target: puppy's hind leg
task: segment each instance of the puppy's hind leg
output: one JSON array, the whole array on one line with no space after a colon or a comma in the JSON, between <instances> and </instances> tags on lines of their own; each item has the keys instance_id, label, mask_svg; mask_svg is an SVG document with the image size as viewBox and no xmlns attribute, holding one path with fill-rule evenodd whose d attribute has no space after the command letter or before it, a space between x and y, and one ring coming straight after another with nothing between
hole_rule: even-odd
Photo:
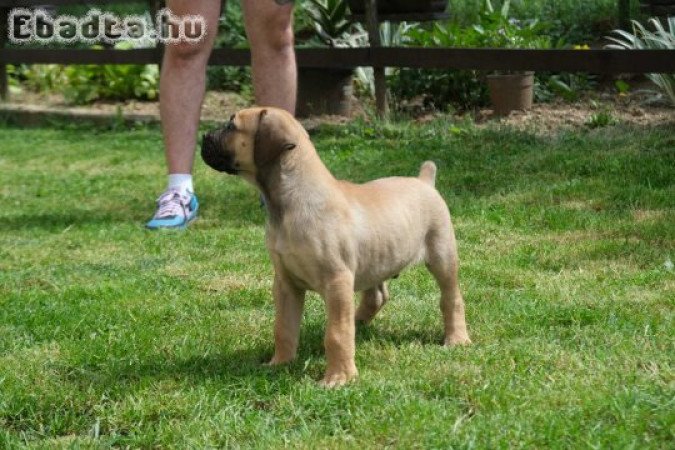
<instances>
[{"instance_id":1,"label":"puppy's hind leg","mask_svg":"<svg viewBox=\"0 0 675 450\"><path fill-rule=\"evenodd\" d=\"M443 315L445 336L444 342L446 346L471 343L467 330L465 319L465 310L463 298L458 285L458 260L456 244L451 225L439 232L431 234L426 241L427 248L426 265L435 278L440 289L441 293L440 307Z\"/></svg>"},{"instance_id":2,"label":"puppy's hind leg","mask_svg":"<svg viewBox=\"0 0 675 450\"><path fill-rule=\"evenodd\" d=\"M366 323L370 323L374 317L388 300L389 296L388 290L386 285L384 282L373 288L363 291L361 301L355 316L356 321Z\"/></svg>"}]
</instances>

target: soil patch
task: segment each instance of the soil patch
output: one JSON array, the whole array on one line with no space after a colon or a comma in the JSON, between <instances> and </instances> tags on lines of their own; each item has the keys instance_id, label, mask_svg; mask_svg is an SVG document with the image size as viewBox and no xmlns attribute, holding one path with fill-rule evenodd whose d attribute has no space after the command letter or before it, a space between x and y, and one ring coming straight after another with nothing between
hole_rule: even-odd
<instances>
[{"instance_id":1,"label":"soil patch","mask_svg":"<svg viewBox=\"0 0 675 450\"><path fill-rule=\"evenodd\" d=\"M491 125L496 122L521 129L526 129L547 134L573 128L593 126L594 117L602 115L613 124L640 126L675 126L675 109L667 106L647 106L638 95L621 96L604 93L572 103L560 101L535 104L530 111L516 111L505 117L496 117L488 108L471 115L478 127ZM145 102L132 100L121 102L96 102L90 105L82 106L67 105L62 96L54 94L41 94L25 91L12 95L5 108L19 108L29 110L34 113L41 111L57 111L62 114L106 116L117 117L121 116L133 119L159 121L159 102ZM201 121L224 121L235 111L251 105L251 100L232 92L208 91L205 96L201 114ZM340 124L356 117L365 117L364 106L355 101L351 117L327 116L315 117L302 120L306 128L311 129L323 123ZM419 122L425 122L443 116L439 113L433 113L410 119Z\"/></svg>"}]
</instances>

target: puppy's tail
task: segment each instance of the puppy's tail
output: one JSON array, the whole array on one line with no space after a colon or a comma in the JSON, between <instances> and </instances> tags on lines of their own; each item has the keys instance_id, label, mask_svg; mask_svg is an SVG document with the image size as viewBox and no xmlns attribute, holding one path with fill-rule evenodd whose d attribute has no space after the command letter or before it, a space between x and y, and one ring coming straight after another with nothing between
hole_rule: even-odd
<instances>
[{"instance_id":1,"label":"puppy's tail","mask_svg":"<svg viewBox=\"0 0 675 450\"><path fill-rule=\"evenodd\" d=\"M425 161L422 165L420 169L419 178L420 179L433 187L435 186L435 180L437 169L435 163L431 161Z\"/></svg>"}]
</instances>

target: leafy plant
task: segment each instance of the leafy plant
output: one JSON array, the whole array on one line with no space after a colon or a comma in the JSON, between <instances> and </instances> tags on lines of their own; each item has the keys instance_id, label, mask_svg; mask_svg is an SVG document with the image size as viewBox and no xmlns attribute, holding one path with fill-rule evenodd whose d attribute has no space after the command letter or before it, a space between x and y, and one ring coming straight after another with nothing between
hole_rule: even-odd
<instances>
[{"instance_id":1,"label":"leafy plant","mask_svg":"<svg viewBox=\"0 0 675 450\"><path fill-rule=\"evenodd\" d=\"M407 32L416 26L403 21L395 24L388 21L381 23L379 28L380 34L380 41L383 46L388 47L405 45ZM354 72L356 76L355 83L357 90L370 96L374 96L374 73L372 67L357 67ZM351 34L345 39L348 47L361 47L368 46L369 38L368 33L360 23L354 23L353 30ZM392 76L397 69L388 67L385 71L386 76Z\"/></svg>"},{"instance_id":2,"label":"leafy plant","mask_svg":"<svg viewBox=\"0 0 675 450\"><path fill-rule=\"evenodd\" d=\"M582 92L592 89L597 85L596 76L585 73L564 73L554 74L547 77L542 77L546 86L551 92L568 101L574 101L578 100Z\"/></svg>"},{"instance_id":3,"label":"leafy plant","mask_svg":"<svg viewBox=\"0 0 675 450\"><path fill-rule=\"evenodd\" d=\"M655 31L651 31L646 27L636 21L632 21L633 29L633 33L618 29L613 31L613 35L606 38L615 43L607 45L607 48L622 49L660 49L675 50L675 17L670 17L666 20L667 28L656 18L651 18L648 22ZM652 73L647 75L650 80L659 87L668 98L673 106L675 106L675 74L662 74Z\"/></svg>"},{"instance_id":4,"label":"leafy plant","mask_svg":"<svg viewBox=\"0 0 675 450\"><path fill-rule=\"evenodd\" d=\"M509 13L512 17L520 19L530 19L535 18L547 25L547 34L553 41L562 40L568 42L581 42L588 41L611 30L616 25L616 0L566 0L562 1L540 0L516 0L511 2ZM475 22L475 18L484 7L481 2L462 0L449 0L449 9L452 13L451 21L462 26L471 27ZM632 16L638 15L638 1L632 0ZM499 0L491 0L495 8L500 8L503 2Z\"/></svg>"},{"instance_id":5,"label":"leafy plant","mask_svg":"<svg viewBox=\"0 0 675 450\"><path fill-rule=\"evenodd\" d=\"M75 104L84 104L103 99L118 100L134 99L151 100L157 98L158 90L159 73L156 65L97 65L93 64L64 66L52 64L45 65L24 65L12 68L12 78L15 92L19 85L34 92L61 92L68 103ZM115 48L129 48L132 44L126 43L118 43Z\"/></svg>"},{"instance_id":6,"label":"leafy plant","mask_svg":"<svg viewBox=\"0 0 675 450\"><path fill-rule=\"evenodd\" d=\"M17 76L18 71L16 66L10 64L7 67L8 89L10 94L19 94L22 90L20 83Z\"/></svg>"},{"instance_id":7,"label":"leafy plant","mask_svg":"<svg viewBox=\"0 0 675 450\"><path fill-rule=\"evenodd\" d=\"M488 97L482 74L478 71L468 70L447 70L411 69L401 68L392 73L389 84L390 90L399 108L413 100L422 102L424 109L447 109L456 105L463 109L467 109L487 104ZM442 23L436 22L429 26L411 26L405 32L402 41L407 45L415 47L473 47L478 45L478 33L472 28L467 28L451 23Z\"/></svg>"},{"instance_id":8,"label":"leafy plant","mask_svg":"<svg viewBox=\"0 0 675 450\"><path fill-rule=\"evenodd\" d=\"M502 48L550 48L550 38L543 34L546 28L543 24L536 19L526 20L518 20L509 16L510 0L506 0L497 11L493 6L491 0L485 0L484 8L480 15L480 22L471 27L477 32L476 40L479 47Z\"/></svg>"},{"instance_id":9,"label":"leafy plant","mask_svg":"<svg viewBox=\"0 0 675 450\"><path fill-rule=\"evenodd\" d=\"M336 47L339 41L349 34L352 23L349 19L347 13L347 2L344 0L309 0L309 4L308 13L312 20L317 35L323 43L331 47Z\"/></svg>"},{"instance_id":10,"label":"leafy plant","mask_svg":"<svg viewBox=\"0 0 675 450\"><path fill-rule=\"evenodd\" d=\"M625 81L620 79L615 81L615 88L616 88L619 95L627 95L630 89L630 85Z\"/></svg>"},{"instance_id":11,"label":"leafy plant","mask_svg":"<svg viewBox=\"0 0 675 450\"><path fill-rule=\"evenodd\" d=\"M536 74L535 95L536 101L549 101L556 97L560 97L567 101L575 101L579 99L582 93L594 89L597 85L597 76L583 72L568 73L570 72L555 73L547 72L539 72ZM579 45L572 45L572 49L583 51L591 49L586 43ZM570 47L559 41L554 44L554 48Z\"/></svg>"},{"instance_id":12,"label":"leafy plant","mask_svg":"<svg viewBox=\"0 0 675 450\"><path fill-rule=\"evenodd\" d=\"M436 22L429 26L414 26L407 29L404 36L404 43L411 46L428 47L456 47L535 48L547 48L551 46L551 40L544 34L549 24L533 20L515 20L509 16L510 1L504 1L499 9L495 9L491 0L485 0L483 7L472 26L463 26L456 23L444 23ZM483 72L467 70L452 70L400 69L395 72L391 78L391 91L398 100L406 100L422 96L425 106L446 109L453 105L466 109L483 106L489 102Z\"/></svg>"},{"instance_id":13,"label":"leafy plant","mask_svg":"<svg viewBox=\"0 0 675 450\"><path fill-rule=\"evenodd\" d=\"M13 77L23 86L32 91L39 92L46 92L55 91L61 89L63 85L63 66L52 64L37 64L33 65L24 65L16 66L13 71Z\"/></svg>"},{"instance_id":14,"label":"leafy plant","mask_svg":"<svg viewBox=\"0 0 675 450\"><path fill-rule=\"evenodd\" d=\"M589 118L585 123L589 128L599 128L608 126L616 124L618 120L608 111L605 110L592 114Z\"/></svg>"},{"instance_id":15,"label":"leafy plant","mask_svg":"<svg viewBox=\"0 0 675 450\"><path fill-rule=\"evenodd\" d=\"M452 109L455 105L462 109L469 109L486 105L488 101L488 96L486 86L476 71L462 70L457 71L417 69L399 69L390 78L390 92L400 107L406 104L408 100L420 99L423 109L438 109L445 110Z\"/></svg>"},{"instance_id":16,"label":"leafy plant","mask_svg":"<svg viewBox=\"0 0 675 450\"><path fill-rule=\"evenodd\" d=\"M239 2L225 2L223 6L224 10L220 20L219 32L214 43L216 48L247 48L248 42L245 33L243 15ZM252 89L252 85L250 67L222 66L207 66L207 88L213 90L227 90L237 92L245 95L249 95Z\"/></svg>"},{"instance_id":17,"label":"leafy plant","mask_svg":"<svg viewBox=\"0 0 675 450\"><path fill-rule=\"evenodd\" d=\"M151 100L156 98L158 94L159 71L156 65L95 65L74 65L66 67L63 72L63 86L62 91L67 102L78 104L83 104L102 99L119 100L134 99ZM125 41L114 45L118 49L128 49L133 45Z\"/></svg>"}]
</instances>

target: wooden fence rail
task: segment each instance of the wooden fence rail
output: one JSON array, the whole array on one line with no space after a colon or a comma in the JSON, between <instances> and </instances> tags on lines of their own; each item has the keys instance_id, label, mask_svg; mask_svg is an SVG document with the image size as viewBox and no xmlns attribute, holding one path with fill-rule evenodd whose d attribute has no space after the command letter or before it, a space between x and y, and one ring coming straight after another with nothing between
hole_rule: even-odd
<instances>
[{"instance_id":1,"label":"wooden fence rail","mask_svg":"<svg viewBox=\"0 0 675 450\"><path fill-rule=\"evenodd\" d=\"M366 66L377 68L390 67L399 67L456 70L461 69L484 70L522 70L580 72L608 74L631 73L675 73L675 50L545 50L511 49L374 47L370 48L297 48L296 55L298 66L320 68L350 68ZM7 14L11 6L44 3L46 0L0 0L0 95L5 96L7 92L6 64L155 64L161 62L162 48L126 50L105 49L104 50L4 47L7 40ZM209 61L211 65L245 66L250 64L249 50L218 48L213 50ZM82 3L82 0L50 0L52 4L69 4ZM156 8L160 0L149 0L150 8Z\"/></svg>"},{"instance_id":2,"label":"wooden fence rail","mask_svg":"<svg viewBox=\"0 0 675 450\"><path fill-rule=\"evenodd\" d=\"M585 72L608 74L629 73L675 73L675 50L549 50L447 48L382 47L378 48L305 48L295 49L298 66L321 68L351 68L363 66L380 67L401 67L435 69L520 70ZM87 49L39 49L5 48L0 50L0 61L4 64L149 64L159 63L162 54L159 49L116 50L112 49L91 50ZM209 60L210 65L246 66L250 64L250 54L248 50L219 48L214 49Z\"/></svg>"}]
</instances>

